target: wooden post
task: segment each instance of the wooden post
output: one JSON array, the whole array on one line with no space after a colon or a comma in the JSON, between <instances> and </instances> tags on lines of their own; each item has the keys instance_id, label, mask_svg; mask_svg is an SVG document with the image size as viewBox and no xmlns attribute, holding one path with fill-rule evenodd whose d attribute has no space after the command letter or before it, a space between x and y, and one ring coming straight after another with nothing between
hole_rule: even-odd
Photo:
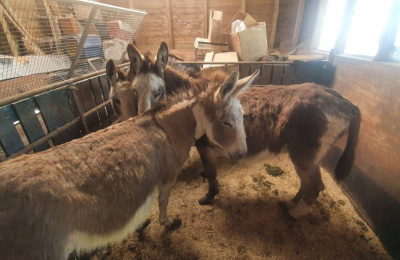
<instances>
[{"instance_id":1,"label":"wooden post","mask_svg":"<svg viewBox=\"0 0 400 260\"><path fill-rule=\"evenodd\" d=\"M174 43L172 29L171 11L171 4L170 0L166 0L166 10L168 26L168 30L170 39L170 49L174 49Z\"/></svg>"},{"instance_id":2,"label":"wooden post","mask_svg":"<svg viewBox=\"0 0 400 260\"><path fill-rule=\"evenodd\" d=\"M247 11L246 10L246 0L241 0L241 6L240 10L243 12Z\"/></svg>"},{"instance_id":3,"label":"wooden post","mask_svg":"<svg viewBox=\"0 0 400 260\"><path fill-rule=\"evenodd\" d=\"M204 0L204 11L203 13L204 17L203 21L204 27L204 34L203 38L207 38L208 36L208 0Z\"/></svg>"},{"instance_id":4,"label":"wooden post","mask_svg":"<svg viewBox=\"0 0 400 260\"><path fill-rule=\"evenodd\" d=\"M272 25L272 29L271 34L269 41L269 48L274 48L274 45L276 33L277 24L279 12L279 8L280 0L275 0L274 9Z\"/></svg>"},{"instance_id":5,"label":"wooden post","mask_svg":"<svg viewBox=\"0 0 400 260\"><path fill-rule=\"evenodd\" d=\"M294 30L293 34L292 41L293 46L296 46L298 42L299 33L301 25L304 8L305 0L299 0L299 4L297 12L296 21Z\"/></svg>"}]
</instances>

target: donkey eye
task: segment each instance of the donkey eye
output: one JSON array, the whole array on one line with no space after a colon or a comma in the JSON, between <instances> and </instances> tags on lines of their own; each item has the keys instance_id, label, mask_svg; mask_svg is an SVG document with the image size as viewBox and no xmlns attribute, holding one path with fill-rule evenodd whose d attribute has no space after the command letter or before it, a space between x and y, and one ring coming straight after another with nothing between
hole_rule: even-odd
<instances>
[{"instance_id":1,"label":"donkey eye","mask_svg":"<svg viewBox=\"0 0 400 260\"><path fill-rule=\"evenodd\" d=\"M121 103L119 99L116 99L114 100L116 104L120 104Z\"/></svg>"},{"instance_id":2,"label":"donkey eye","mask_svg":"<svg viewBox=\"0 0 400 260\"><path fill-rule=\"evenodd\" d=\"M154 94L154 98L158 98L161 94L161 92L158 92Z\"/></svg>"},{"instance_id":3,"label":"donkey eye","mask_svg":"<svg viewBox=\"0 0 400 260\"><path fill-rule=\"evenodd\" d=\"M232 124L228 123L230 122L223 121L223 124L228 127L233 128Z\"/></svg>"}]
</instances>

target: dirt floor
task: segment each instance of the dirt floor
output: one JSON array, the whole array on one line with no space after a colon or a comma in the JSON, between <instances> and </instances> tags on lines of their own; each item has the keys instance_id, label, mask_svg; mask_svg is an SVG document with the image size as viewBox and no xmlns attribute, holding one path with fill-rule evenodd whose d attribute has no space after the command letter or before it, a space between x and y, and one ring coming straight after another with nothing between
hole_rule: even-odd
<instances>
[{"instance_id":1,"label":"dirt floor","mask_svg":"<svg viewBox=\"0 0 400 260\"><path fill-rule=\"evenodd\" d=\"M142 234L136 233L120 243L99 250L89 258L93 260L108 259L390 259L377 237L355 211L350 202L327 172L322 169L323 179L326 187L313 207L311 213L299 220L290 219L281 202L292 198L298 190L299 180L288 157L284 154L270 160L256 161L245 159L235 164L224 158L219 159L219 168L220 192L212 206L200 206L196 201L206 193L208 183L198 174L202 168L198 153L192 148L191 156L179 177L170 197L169 216L182 218L182 226L176 231L167 231L158 224L158 205L154 204L151 216L152 222ZM278 166L285 172L277 178L266 173L264 164Z\"/></svg>"}]
</instances>

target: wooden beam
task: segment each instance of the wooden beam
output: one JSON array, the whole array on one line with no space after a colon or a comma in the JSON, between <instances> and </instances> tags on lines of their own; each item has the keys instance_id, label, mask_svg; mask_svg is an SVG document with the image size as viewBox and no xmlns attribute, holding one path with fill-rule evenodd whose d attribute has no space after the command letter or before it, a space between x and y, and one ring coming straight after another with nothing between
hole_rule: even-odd
<instances>
[{"instance_id":1,"label":"wooden beam","mask_svg":"<svg viewBox=\"0 0 400 260\"><path fill-rule=\"evenodd\" d=\"M374 60L379 61L389 61L392 51L396 38L396 32L400 33L399 29L400 13L400 2L395 0L391 9L387 23L381 35L379 48Z\"/></svg>"},{"instance_id":2,"label":"wooden beam","mask_svg":"<svg viewBox=\"0 0 400 260\"><path fill-rule=\"evenodd\" d=\"M322 27L327 8L328 2L328 0L320 0L318 5L318 9L315 21L312 35L308 50L312 51L316 49L317 49L319 44L320 38L322 31Z\"/></svg>"},{"instance_id":3,"label":"wooden beam","mask_svg":"<svg viewBox=\"0 0 400 260\"><path fill-rule=\"evenodd\" d=\"M246 0L241 0L241 6L240 10L243 12L247 11L246 10Z\"/></svg>"},{"instance_id":4,"label":"wooden beam","mask_svg":"<svg viewBox=\"0 0 400 260\"><path fill-rule=\"evenodd\" d=\"M54 41L55 41L56 49L58 54L63 54L63 49L60 42L62 36L61 31L55 16L53 15L47 0L36 0L36 4L42 5L44 8L46 12L47 17L47 21L49 22L53 37Z\"/></svg>"},{"instance_id":5,"label":"wooden beam","mask_svg":"<svg viewBox=\"0 0 400 260\"><path fill-rule=\"evenodd\" d=\"M345 47L350 29L350 26L355 9L358 0L353 0L355 1L347 1L346 4L341 26L336 43L334 49L334 54L340 54L344 52Z\"/></svg>"},{"instance_id":6,"label":"wooden beam","mask_svg":"<svg viewBox=\"0 0 400 260\"><path fill-rule=\"evenodd\" d=\"M298 42L299 33L301 26L302 19L304 8L305 0L299 0L299 4L297 12L296 21L294 30L293 34L292 41L293 46L296 46Z\"/></svg>"},{"instance_id":7,"label":"wooden beam","mask_svg":"<svg viewBox=\"0 0 400 260\"><path fill-rule=\"evenodd\" d=\"M34 41L33 39L27 31L12 9L7 0L1 0L0 3L0 8L2 11L3 17L7 18L19 32L24 38L24 42L29 45L28 47L36 54L40 55L44 55L44 53Z\"/></svg>"},{"instance_id":8,"label":"wooden beam","mask_svg":"<svg viewBox=\"0 0 400 260\"><path fill-rule=\"evenodd\" d=\"M208 0L204 0L204 9L203 13L204 17L203 21L204 27L204 31L203 38L207 38L208 36Z\"/></svg>"},{"instance_id":9,"label":"wooden beam","mask_svg":"<svg viewBox=\"0 0 400 260\"><path fill-rule=\"evenodd\" d=\"M168 26L168 30L170 39L170 49L174 49L174 42L172 30L171 10L171 0L166 0L166 10Z\"/></svg>"},{"instance_id":10,"label":"wooden beam","mask_svg":"<svg viewBox=\"0 0 400 260\"><path fill-rule=\"evenodd\" d=\"M18 42L17 42L13 33L10 29L5 16L4 14L4 10L0 5L0 25L6 37L8 43L9 49L14 57L18 57L19 55L19 47Z\"/></svg>"},{"instance_id":11,"label":"wooden beam","mask_svg":"<svg viewBox=\"0 0 400 260\"><path fill-rule=\"evenodd\" d=\"M276 33L277 24L279 12L279 8L280 0L275 0L274 9L272 25L272 29L271 34L269 41L269 48L274 48L274 45Z\"/></svg>"}]
</instances>

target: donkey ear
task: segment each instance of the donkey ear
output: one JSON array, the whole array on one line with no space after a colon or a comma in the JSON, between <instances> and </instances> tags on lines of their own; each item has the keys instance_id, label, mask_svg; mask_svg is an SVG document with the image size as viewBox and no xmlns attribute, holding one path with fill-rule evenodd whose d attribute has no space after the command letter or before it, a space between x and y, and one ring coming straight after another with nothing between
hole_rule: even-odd
<instances>
[{"instance_id":1,"label":"donkey ear","mask_svg":"<svg viewBox=\"0 0 400 260\"><path fill-rule=\"evenodd\" d=\"M111 59L107 61L106 68L106 73L107 77L112 84L114 84L118 79L118 77L116 73L116 69L114 61Z\"/></svg>"},{"instance_id":2,"label":"donkey ear","mask_svg":"<svg viewBox=\"0 0 400 260\"><path fill-rule=\"evenodd\" d=\"M156 66L163 71L164 71L165 68L167 64L168 60L168 47L166 43L165 42L161 42L160 46L157 52L156 61Z\"/></svg>"},{"instance_id":3,"label":"donkey ear","mask_svg":"<svg viewBox=\"0 0 400 260\"><path fill-rule=\"evenodd\" d=\"M135 46L131 43L129 43L127 47L128 56L130 60L130 65L131 63L130 69L133 70L134 74L137 74L140 70L141 67L143 63L142 56Z\"/></svg>"},{"instance_id":4,"label":"donkey ear","mask_svg":"<svg viewBox=\"0 0 400 260\"><path fill-rule=\"evenodd\" d=\"M221 100L226 101L231 95L237 84L238 80L239 73L238 71L234 71L225 81L219 88L218 92L221 99Z\"/></svg>"},{"instance_id":5,"label":"donkey ear","mask_svg":"<svg viewBox=\"0 0 400 260\"><path fill-rule=\"evenodd\" d=\"M232 91L232 96L237 96L244 91L247 90L248 86L249 88L250 86L254 80L259 74L260 70L258 68L253 74L245 78L241 79L237 82L237 85L233 92Z\"/></svg>"}]
</instances>

